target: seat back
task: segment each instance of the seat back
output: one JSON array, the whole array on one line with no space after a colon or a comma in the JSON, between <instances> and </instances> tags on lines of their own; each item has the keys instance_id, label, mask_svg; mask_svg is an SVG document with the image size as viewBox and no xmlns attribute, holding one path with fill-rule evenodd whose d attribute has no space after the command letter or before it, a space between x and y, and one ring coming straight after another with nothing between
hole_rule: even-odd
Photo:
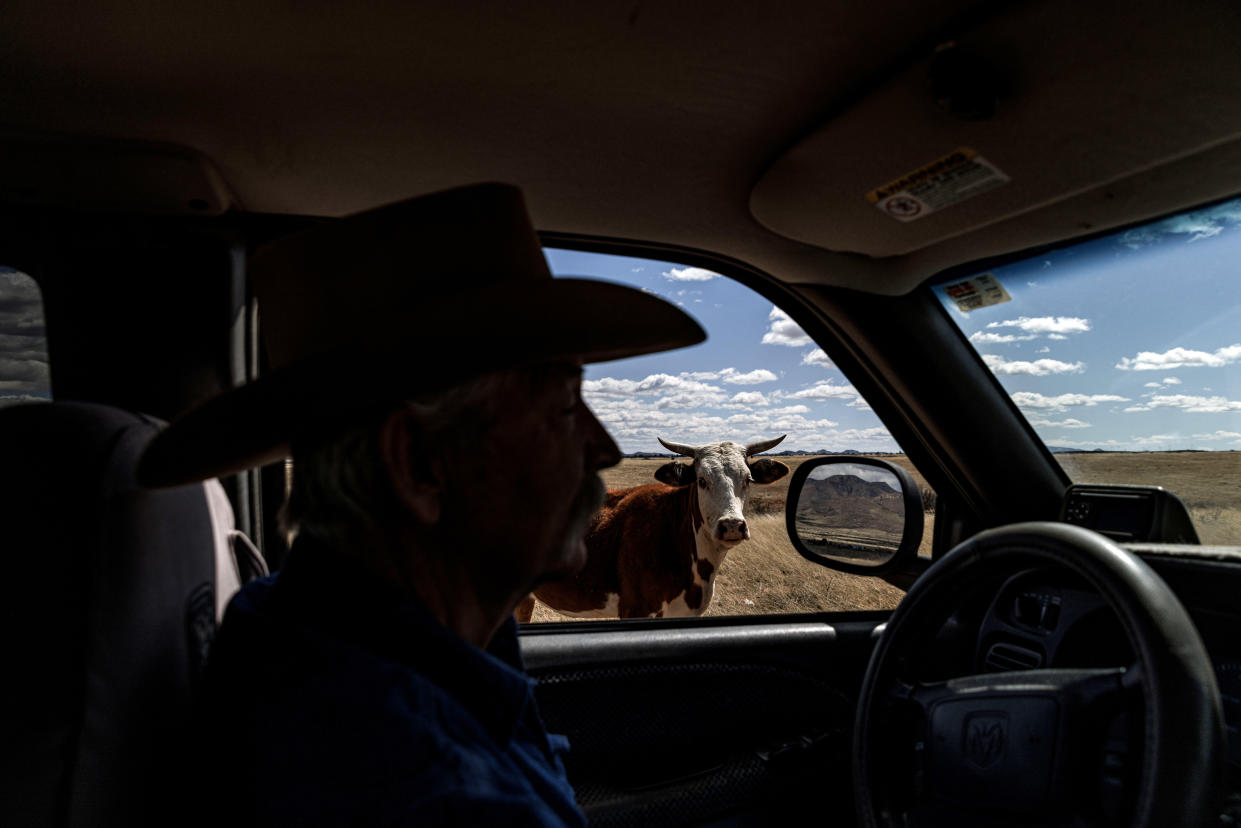
<instances>
[{"instance_id":1,"label":"seat back","mask_svg":"<svg viewBox=\"0 0 1241 828\"><path fill-rule=\"evenodd\" d=\"M240 584L233 555L232 511L218 481L155 491L138 486L134 473L140 452L161 424L150 418L104 406L81 403L43 403L0 408L0 539L5 567L0 646L7 678L0 685L0 733L5 734L0 765L0 824L8 826L139 825L182 821L188 803L180 801L194 747L186 743L194 690L226 596Z\"/></svg>"}]
</instances>

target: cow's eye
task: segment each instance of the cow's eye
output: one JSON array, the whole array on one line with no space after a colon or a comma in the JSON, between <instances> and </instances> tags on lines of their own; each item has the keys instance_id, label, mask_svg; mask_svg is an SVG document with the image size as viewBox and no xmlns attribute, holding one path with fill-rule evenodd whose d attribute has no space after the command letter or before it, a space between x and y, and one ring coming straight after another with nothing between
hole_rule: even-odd
<instances>
[{"instance_id":1,"label":"cow's eye","mask_svg":"<svg viewBox=\"0 0 1241 828\"><path fill-rule=\"evenodd\" d=\"M708 489L708 484L705 478L700 477L697 481L700 488L704 489Z\"/></svg>"}]
</instances>

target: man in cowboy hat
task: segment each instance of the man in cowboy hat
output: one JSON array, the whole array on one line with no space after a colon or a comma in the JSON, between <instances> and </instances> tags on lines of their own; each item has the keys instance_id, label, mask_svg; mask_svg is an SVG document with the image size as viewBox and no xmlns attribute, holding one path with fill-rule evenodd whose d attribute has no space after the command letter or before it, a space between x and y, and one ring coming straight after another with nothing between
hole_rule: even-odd
<instances>
[{"instance_id":1,"label":"man in cowboy hat","mask_svg":"<svg viewBox=\"0 0 1241 828\"><path fill-rule=\"evenodd\" d=\"M146 451L139 472L150 485L173 485L293 456L295 473L285 518L299 530L287 564L276 576L251 583L232 601L217 637L203 685L204 734L219 769L228 819L275 824L342 823L583 824L560 760L566 741L545 732L520 660L512 611L540 582L572 573L585 562L583 535L604 493L597 471L619 461L618 448L580 397L581 364L691 345L705 338L697 323L668 303L631 288L588 280L552 279L517 190L503 185L480 185L439 193L311 228L261 249L251 266L272 371L262 379L221 396L173 423Z\"/></svg>"}]
</instances>

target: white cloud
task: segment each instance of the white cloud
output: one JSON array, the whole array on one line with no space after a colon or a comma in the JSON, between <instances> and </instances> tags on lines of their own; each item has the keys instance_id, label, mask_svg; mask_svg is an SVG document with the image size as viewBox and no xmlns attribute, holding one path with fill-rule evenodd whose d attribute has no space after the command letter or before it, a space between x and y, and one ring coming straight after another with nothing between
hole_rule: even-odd
<instances>
[{"instance_id":1,"label":"white cloud","mask_svg":"<svg viewBox=\"0 0 1241 828\"><path fill-rule=\"evenodd\" d=\"M1134 358L1123 358L1115 367L1122 370L1164 370L1185 367L1222 367L1241 359L1241 344L1235 344L1209 352L1193 350L1177 347L1161 353L1147 351L1138 353Z\"/></svg>"},{"instance_id":2,"label":"white cloud","mask_svg":"<svg viewBox=\"0 0 1241 828\"><path fill-rule=\"evenodd\" d=\"M760 392L739 392L732 397L729 402L733 404L748 406L767 406L771 404L766 397Z\"/></svg>"},{"instance_id":3,"label":"white cloud","mask_svg":"<svg viewBox=\"0 0 1241 828\"><path fill-rule=\"evenodd\" d=\"M1152 446L1169 447L1176 444L1184 444L1188 441L1178 433L1162 434L1142 436L1136 435L1130 438L1133 443L1139 446Z\"/></svg>"},{"instance_id":4,"label":"white cloud","mask_svg":"<svg viewBox=\"0 0 1241 828\"><path fill-rule=\"evenodd\" d=\"M1174 377L1167 377L1162 380L1165 385L1177 385L1182 384L1182 380L1178 378Z\"/></svg>"},{"instance_id":5,"label":"white cloud","mask_svg":"<svg viewBox=\"0 0 1241 828\"><path fill-rule=\"evenodd\" d=\"M1141 404L1125 408L1124 412L1138 412L1147 411L1163 408L1178 409L1190 413L1218 413L1241 410L1241 401L1232 401L1220 396L1209 397L1188 395L1154 395Z\"/></svg>"},{"instance_id":6,"label":"white cloud","mask_svg":"<svg viewBox=\"0 0 1241 828\"><path fill-rule=\"evenodd\" d=\"M802 358L801 365L817 365L829 369L835 369L836 367L832 361L828 358L823 349L815 349L805 353Z\"/></svg>"},{"instance_id":7,"label":"white cloud","mask_svg":"<svg viewBox=\"0 0 1241 828\"><path fill-rule=\"evenodd\" d=\"M1134 435L1125 440L1110 439L1104 440L1076 440L1067 436L1050 436L1045 439L1048 444L1070 448L1137 450L1146 451L1173 450L1191 448L1205 449L1212 443L1227 441L1233 446L1241 446L1241 432L1220 431L1186 436L1179 433L1170 433L1147 435ZM1216 449L1228 447L1215 446Z\"/></svg>"},{"instance_id":8,"label":"white cloud","mask_svg":"<svg viewBox=\"0 0 1241 828\"><path fill-rule=\"evenodd\" d=\"M1037 335L1026 335L1020 336L1012 334L999 334L981 331L977 331L969 337L969 340L977 344L992 344L1009 343L1019 341L1027 341L1037 339Z\"/></svg>"},{"instance_id":9,"label":"white cloud","mask_svg":"<svg viewBox=\"0 0 1241 828\"><path fill-rule=\"evenodd\" d=\"M1126 232L1119 239L1120 243L1132 249L1139 249L1162 240L1178 236L1185 237L1185 241L1194 242L1213 237L1241 221L1241 204L1232 201L1201 210L1177 216Z\"/></svg>"},{"instance_id":10,"label":"white cloud","mask_svg":"<svg viewBox=\"0 0 1241 828\"><path fill-rule=\"evenodd\" d=\"M698 282L707 281L719 278L719 274L712 271L697 267L677 268L674 267L660 274L665 278L671 281L694 282Z\"/></svg>"},{"instance_id":11,"label":"white cloud","mask_svg":"<svg viewBox=\"0 0 1241 828\"><path fill-rule=\"evenodd\" d=\"M774 373L765 369L758 369L744 373L739 373L733 366L716 371L684 372L679 375L681 379L692 381L720 381L727 384L750 385L776 381L780 378Z\"/></svg>"},{"instance_id":12,"label":"white cloud","mask_svg":"<svg viewBox=\"0 0 1241 828\"><path fill-rule=\"evenodd\" d=\"M1051 340L1067 340L1069 337L1059 334L1051 333L1053 334L1048 334L1047 338Z\"/></svg>"},{"instance_id":13,"label":"white cloud","mask_svg":"<svg viewBox=\"0 0 1241 828\"><path fill-rule=\"evenodd\" d=\"M657 437L693 444L730 440L744 443L788 433L782 447L811 451L830 450L889 451L898 450L885 429L840 429L837 420L812 415L812 406L788 399L780 391L766 392L743 388L727 394L722 388L687 375L652 374L642 379L599 378L582 383L587 402L625 452L662 450ZM824 383L834 389L828 398L853 393L851 387ZM699 372L718 376L722 372Z\"/></svg>"},{"instance_id":14,"label":"white cloud","mask_svg":"<svg viewBox=\"0 0 1241 828\"><path fill-rule=\"evenodd\" d=\"M1057 412L1065 412L1069 407L1080 406L1092 407L1101 403L1130 401L1127 397L1101 394L1089 395L1077 393L1067 393L1054 396L1048 396L1035 392L1023 392L1014 392L1011 396L1015 404L1021 409Z\"/></svg>"},{"instance_id":15,"label":"white cloud","mask_svg":"<svg viewBox=\"0 0 1241 828\"><path fill-rule=\"evenodd\" d=\"M654 403L655 407L662 410L666 409L675 410L689 410L720 405L724 399L724 394L713 394L687 393L677 393L661 397Z\"/></svg>"},{"instance_id":16,"label":"white cloud","mask_svg":"<svg viewBox=\"0 0 1241 828\"><path fill-rule=\"evenodd\" d=\"M799 391L785 395L789 399L810 399L817 400L840 399L852 400L860 395L852 385L835 385L832 381L828 380Z\"/></svg>"},{"instance_id":17,"label":"white cloud","mask_svg":"<svg viewBox=\"0 0 1241 828\"><path fill-rule=\"evenodd\" d=\"M1054 334L1058 335L1087 332L1092 329L1088 319L1076 317L1023 317L1015 319L989 323L986 327L990 329L1009 327L1014 327L1024 332L1034 334Z\"/></svg>"},{"instance_id":18,"label":"white cloud","mask_svg":"<svg viewBox=\"0 0 1241 828\"><path fill-rule=\"evenodd\" d=\"M863 429L850 429L834 432L834 436L846 442L864 442L879 439L885 439L888 441L892 441L890 434L885 427L872 427Z\"/></svg>"},{"instance_id":19,"label":"white cloud","mask_svg":"<svg viewBox=\"0 0 1241 828\"><path fill-rule=\"evenodd\" d=\"M758 369L745 373L737 373L732 367L723 371L720 378L725 384L750 385L776 381L779 377L774 373L765 369Z\"/></svg>"},{"instance_id":20,"label":"white cloud","mask_svg":"<svg viewBox=\"0 0 1241 828\"><path fill-rule=\"evenodd\" d=\"M788 415L776 417L771 417L765 412L747 412L749 413L731 415L724 420L729 426L755 429L759 432L770 431L789 433L804 433L810 430L835 427L838 423L828 419L809 419L800 415Z\"/></svg>"},{"instance_id":21,"label":"white cloud","mask_svg":"<svg viewBox=\"0 0 1241 828\"><path fill-rule=\"evenodd\" d=\"M792 347L802 347L813 344L812 340L786 313L777 307L773 306L769 314L770 327L761 340L762 344L780 345Z\"/></svg>"},{"instance_id":22,"label":"white cloud","mask_svg":"<svg viewBox=\"0 0 1241 828\"><path fill-rule=\"evenodd\" d=\"M1069 448L1128 448L1132 445L1114 439L1102 440L1076 440L1065 437L1047 437L1045 441L1046 443Z\"/></svg>"},{"instance_id":23,"label":"white cloud","mask_svg":"<svg viewBox=\"0 0 1241 828\"><path fill-rule=\"evenodd\" d=\"M1074 429L1091 427L1091 424L1074 418L1067 418L1060 421L1055 421L1047 419L1031 419L1030 424L1034 426L1045 427L1057 427Z\"/></svg>"},{"instance_id":24,"label":"white cloud","mask_svg":"<svg viewBox=\"0 0 1241 828\"><path fill-rule=\"evenodd\" d=\"M1046 358L1033 361L1008 361L999 355L991 354L983 354L982 358L987 365L994 373L1002 375L1020 375L1043 376L1054 374L1079 373L1083 371L1085 367L1083 362L1069 363Z\"/></svg>"},{"instance_id":25,"label":"white cloud","mask_svg":"<svg viewBox=\"0 0 1241 828\"><path fill-rule=\"evenodd\" d=\"M607 377L596 380L587 380L582 383L583 392L591 394L616 395L655 394L670 391L685 391L719 393L722 389L696 380L661 373L650 375L641 380L618 379Z\"/></svg>"},{"instance_id":26,"label":"white cloud","mask_svg":"<svg viewBox=\"0 0 1241 828\"><path fill-rule=\"evenodd\" d=\"M1047 346L1044 346L1036 351L1036 353L1049 353L1051 349Z\"/></svg>"}]
</instances>

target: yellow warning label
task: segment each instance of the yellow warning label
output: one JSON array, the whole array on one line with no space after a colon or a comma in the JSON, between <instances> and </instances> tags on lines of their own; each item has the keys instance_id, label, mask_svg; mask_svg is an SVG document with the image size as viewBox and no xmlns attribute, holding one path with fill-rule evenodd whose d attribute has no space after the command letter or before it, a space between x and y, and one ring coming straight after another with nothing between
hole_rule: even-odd
<instances>
[{"instance_id":1,"label":"yellow warning label","mask_svg":"<svg viewBox=\"0 0 1241 828\"><path fill-rule=\"evenodd\" d=\"M1006 175L969 148L960 148L951 153L904 175L866 194L866 199L886 214L902 222L912 221L985 192L1010 181Z\"/></svg>"}]
</instances>

